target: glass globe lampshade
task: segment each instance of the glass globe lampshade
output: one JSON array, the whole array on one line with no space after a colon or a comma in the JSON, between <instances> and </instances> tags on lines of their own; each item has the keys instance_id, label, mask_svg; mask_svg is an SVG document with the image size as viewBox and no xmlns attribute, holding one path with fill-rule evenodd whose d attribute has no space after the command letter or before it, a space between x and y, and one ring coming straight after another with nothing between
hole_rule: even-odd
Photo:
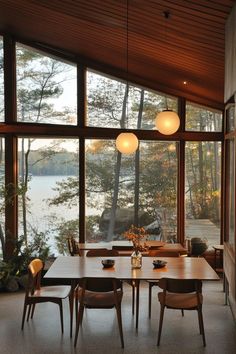
<instances>
[{"instance_id":1,"label":"glass globe lampshade","mask_svg":"<svg viewBox=\"0 0 236 354\"><path fill-rule=\"evenodd\" d=\"M170 135L174 133L178 130L180 125L180 121L179 117L176 112L175 112L171 110L163 110L162 112L158 113L156 119L155 118L155 123L157 130L161 133L165 135Z\"/></svg>"},{"instance_id":2,"label":"glass globe lampshade","mask_svg":"<svg viewBox=\"0 0 236 354\"><path fill-rule=\"evenodd\" d=\"M128 154L133 153L137 150L138 146L138 140L135 134L131 133L122 133L120 134L119 134L116 140L116 147L118 151L124 154Z\"/></svg>"}]
</instances>

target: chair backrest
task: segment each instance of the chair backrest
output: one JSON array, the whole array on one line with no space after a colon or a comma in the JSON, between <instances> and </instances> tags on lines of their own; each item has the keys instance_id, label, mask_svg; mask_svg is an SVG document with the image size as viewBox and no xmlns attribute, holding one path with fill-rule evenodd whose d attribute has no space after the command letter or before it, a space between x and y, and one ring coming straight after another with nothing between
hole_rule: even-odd
<instances>
[{"instance_id":1,"label":"chair backrest","mask_svg":"<svg viewBox=\"0 0 236 354\"><path fill-rule=\"evenodd\" d=\"M67 238L67 243L69 252L71 256L73 256L77 255L81 256L81 252L77 242L74 237L71 236Z\"/></svg>"},{"instance_id":2,"label":"chair backrest","mask_svg":"<svg viewBox=\"0 0 236 354\"><path fill-rule=\"evenodd\" d=\"M193 293L191 292L201 293L202 287L202 281L198 279L180 279L166 278L162 278L157 285L165 291L173 293Z\"/></svg>"},{"instance_id":3,"label":"chair backrest","mask_svg":"<svg viewBox=\"0 0 236 354\"><path fill-rule=\"evenodd\" d=\"M155 256L164 257L178 257L180 256L179 252L175 251L171 251L157 250L149 250L148 255L152 257L157 257Z\"/></svg>"},{"instance_id":4,"label":"chair backrest","mask_svg":"<svg viewBox=\"0 0 236 354\"><path fill-rule=\"evenodd\" d=\"M35 290L36 290L40 289L41 281L41 272L43 268L43 262L39 259L35 259L31 261L28 267L29 280L28 281L28 286L26 289L26 293L32 292L30 293L33 294Z\"/></svg>"},{"instance_id":5,"label":"chair backrest","mask_svg":"<svg viewBox=\"0 0 236 354\"><path fill-rule=\"evenodd\" d=\"M119 256L119 252L116 250L109 250L105 248L100 248L102 249L97 249L89 250L86 254L87 257L101 257L105 256L103 257Z\"/></svg>"},{"instance_id":6,"label":"chair backrest","mask_svg":"<svg viewBox=\"0 0 236 354\"><path fill-rule=\"evenodd\" d=\"M131 245L124 245L126 246L122 245L113 245L112 248L114 250L119 250L123 251L121 250L125 251L129 250L133 250L133 246Z\"/></svg>"},{"instance_id":7,"label":"chair backrest","mask_svg":"<svg viewBox=\"0 0 236 354\"><path fill-rule=\"evenodd\" d=\"M95 292L104 292L115 291L119 289L122 289L122 283L120 280L113 278L101 278L89 277L85 277L87 278L82 278L80 282L80 286L86 290L87 290Z\"/></svg>"}]
</instances>

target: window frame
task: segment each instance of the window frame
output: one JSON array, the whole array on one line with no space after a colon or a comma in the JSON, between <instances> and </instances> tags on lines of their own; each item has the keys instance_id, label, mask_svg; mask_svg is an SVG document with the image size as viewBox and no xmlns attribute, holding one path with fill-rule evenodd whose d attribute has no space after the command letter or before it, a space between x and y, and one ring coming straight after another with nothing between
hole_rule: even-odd
<instances>
[{"instance_id":1,"label":"window frame","mask_svg":"<svg viewBox=\"0 0 236 354\"><path fill-rule=\"evenodd\" d=\"M15 62L16 58L15 51L15 39L8 35L3 36L4 42L4 73L5 95L5 122L0 125L0 132L5 138L6 166L6 176L5 180L6 186L9 182L17 186L17 147L16 138L22 134L40 137L46 136L52 138L63 137L80 138L79 149L80 167L79 171L80 187L80 197L79 201L80 219L80 242L85 242L85 143L85 139L115 139L122 132L127 130L108 128L86 127L86 74L87 66L77 63L77 124L72 126L16 122L16 79ZM184 190L185 178L184 174L185 168L184 153L186 141L218 141L223 143L224 139L224 132L195 132L185 131L185 120L186 100L182 97L177 97L178 101L178 113L181 120L180 130L171 136L164 136L157 131L151 131L130 129L130 131L135 133L139 140L160 140L164 141L173 140L179 142L178 160L177 217L177 238L178 242L184 244L185 237L184 232L185 209L184 202ZM15 196L12 204L6 210L6 230L17 236L17 197ZM12 246L7 242L7 255L12 254ZM60 58L59 54L49 49L48 52ZM31 43L30 46L38 50L37 46ZM221 240L218 241L222 243L222 224L221 227ZM222 155L222 162L221 166L223 166L223 152ZM223 175L221 181L223 185ZM223 199L221 194L221 204ZM223 193L223 187L220 192ZM65 58L62 54L61 58Z\"/></svg>"}]
</instances>

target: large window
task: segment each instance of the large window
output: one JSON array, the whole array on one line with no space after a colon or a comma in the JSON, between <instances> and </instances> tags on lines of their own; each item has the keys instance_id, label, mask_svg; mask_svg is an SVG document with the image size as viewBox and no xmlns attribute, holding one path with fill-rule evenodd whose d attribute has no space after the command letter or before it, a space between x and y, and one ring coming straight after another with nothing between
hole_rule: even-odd
<instances>
[{"instance_id":1,"label":"large window","mask_svg":"<svg viewBox=\"0 0 236 354\"><path fill-rule=\"evenodd\" d=\"M3 122L4 120L4 80L3 63L3 40L1 36L0 37L0 122Z\"/></svg>"},{"instance_id":2,"label":"large window","mask_svg":"<svg viewBox=\"0 0 236 354\"><path fill-rule=\"evenodd\" d=\"M167 107L176 111L177 111L177 99L172 97L155 93L149 90L126 84L113 78L109 78L93 72L88 70L87 75L88 109L87 110L88 114L87 121L87 126L98 127L153 130L155 126L155 118L158 112Z\"/></svg>"},{"instance_id":3,"label":"large window","mask_svg":"<svg viewBox=\"0 0 236 354\"><path fill-rule=\"evenodd\" d=\"M4 202L1 198L1 209L0 222L3 226L5 216L9 228L15 233L18 221L18 235L26 244L34 240L48 246L52 255L62 254L66 252L66 238L72 234L82 241L93 242L116 240L122 240L122 234L133 224L146 227L151 239L163 240L169 242L182 242L185 236L207 238L209 244L220 243L221 147L222 117L221 112L191 103L179 98L153 91L89 69L77 76L77 63L70 63L38 50L16 43L16 62L12 62L12 67L16 66L16 105L11 112L17 112L17 122L13 117L9 116L6 124L0 124L0 183L2 191L1 197L7 192L4 185L5 171L9 171L7 181L17 182L18 208L12 207L13 214L18 213L16 223L8 215L4 215ZM179 132L169 137L156 132L155 121L157 113L167 108L179 112L182 121ZM114 140L121 130L132 129L139 139L139 148L134 154L128 155L118 153ZM3 42L0 36L0 122L4 122ZM231 203L230 220L233 220L233 209L234 199ZM185 211L180 197L185 194ZM185 225L185 234L178 235L177 230L183 230ZM11 96L14 103L14 85ZM77 99L80 105L81 113L77 108ZM234 184L229 191L233 196ZM235 179L231 170L231 180ZM13 162L11 169L7 164ZM185 147L185 154L180 155ZM234 147L230 147L231 155ZM79 122L78 117L85 121Z\"/></svg>"},{"instance_id":4,"label":"large window","mask_svg":"<svg viewBox=\"0 0 236 354\"><path fill-rule=\"evenodd\" d=\"M209 247L210 245L219 243L220 239L220 204L221 168L221 143L217 142L188 142L186 145L186 157L185 161L186 167L185 192L186 204L186 238L198 237L203 239L207 239Z\"/></svg>"},{"instance_id":5,"label":"large window","mask_svg":"<svg viewBox=\"0 0 236 354\"><path fill-rule=\"evenodd\" d=\"M16 48L17 78L17 119L21 122L47 123L54 124L75 125L77 122L76 102L77 102L76 66L70 65L63 62L42 54L32 49L18 44Z\"/></svg>"},{"instance_id":6,"label":"large window","mask_svg":"<svg viewBox=\"0 0 236 354\"><path fill-rule=\"evenodd\" d=\"M4 236L5 222L5 197L4 199L5 193L5 156L4 137L3 139L0 135L0 240L1 238L0 247L0 259L1 259L3 255L2 252L2 244Z\"/></svg>"},{"instance_id":7,"label":"large window","mask_svg":"<svg viewBox=\"0 0 236 354\"><path fill-rule=\"evenodd\" d=\"M19 175L18 191L19 211L19 234L28 242L36 238L41 242L46 242L50 248L50 254L64 253L67 249L66 240L69 235L73 235L79 238L79 181L78 177L79 173L78 144L78 140L46 139L39 139L22 137L18 141L18 153Z\"/></svg>"},{"instance_id":8,"label":"large window","mask_svg":"<svg viewBox=\"0 0 236 354\"><path fill-rule=\"evenodd\" d=\"M87 223L86 234L86 240L92 242L118 240L122 240L122 233L128 229L132 224L143 226L147 229L152 239L171 241L176 241L177 191L177 167L176 144L172 142L141 141L137 153L130 155L122 155L116 150L114 141L108 140L86 140L86 219Z\"/></svg>"}]
</instances>

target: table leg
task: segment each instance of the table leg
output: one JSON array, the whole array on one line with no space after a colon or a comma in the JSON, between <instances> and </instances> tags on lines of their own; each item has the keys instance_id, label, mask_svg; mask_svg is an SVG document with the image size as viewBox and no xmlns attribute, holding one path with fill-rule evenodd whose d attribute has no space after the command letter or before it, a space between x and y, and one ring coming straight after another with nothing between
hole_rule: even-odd
<instances>
[{"instance_id":1,"label":"table leg","mask_svg":"<svg viewBox=\"0 0 236 354\"><path fill-rule=\"evenodd\" d=\"M139 313L139 292L140 284L140 280L136 280L136 329L138 329Z\"/></svg>"},{"instance_id":2,"label":"table leg","mask_svg":"<svg viewBox=\"0 0 236 354\"><path fill-rule=\"evenodd\" d=\"M75 289L77 284L75 280L72 280L71 283L71 290L69 299L70 309L70 336L72 339L73 327L73 317L74 307L74 303Z\"/></svg>"}]
</instances>

